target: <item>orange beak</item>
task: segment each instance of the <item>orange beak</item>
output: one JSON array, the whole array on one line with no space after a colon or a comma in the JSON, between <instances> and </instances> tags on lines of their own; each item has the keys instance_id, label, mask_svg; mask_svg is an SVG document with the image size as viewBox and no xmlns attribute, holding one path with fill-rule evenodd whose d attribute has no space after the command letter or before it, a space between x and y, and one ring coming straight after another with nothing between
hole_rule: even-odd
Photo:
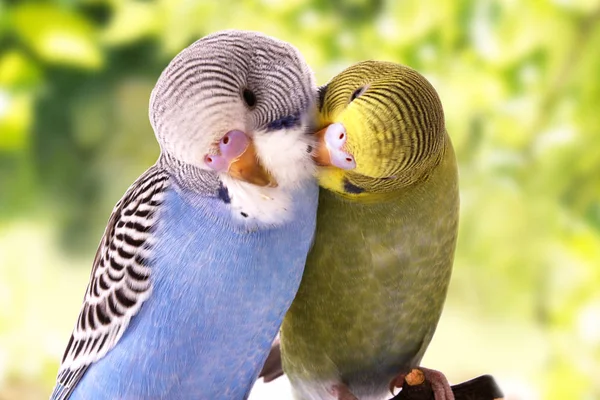
<instances>
[{"instance_id":1,"label":"orange beak","mask_svg":"<svg viewBox=\"0 0 600 400\"><path fill-rule=\"evenodd\" d=\"M252 141L250 141L248 145L241 155L232 161L229 165L228 173L233 177L240 180L259 186L277 187L277 182L267 170L261 164L257 156L256 149Z\"/></svg>"},{"instance_id":2,"label":"orange beak","mask_svg":"<svg viewBox=\"0 0 600 400\"><path fill-rule=\"evenodd\" d=\"M325 134L327 130L327 126L314 134L316 141L316 147L313 153L313 159L317 165L322 166L331 166L331 158L329 150L326 145L325 138Z\"/></svg>"}]
</instances>

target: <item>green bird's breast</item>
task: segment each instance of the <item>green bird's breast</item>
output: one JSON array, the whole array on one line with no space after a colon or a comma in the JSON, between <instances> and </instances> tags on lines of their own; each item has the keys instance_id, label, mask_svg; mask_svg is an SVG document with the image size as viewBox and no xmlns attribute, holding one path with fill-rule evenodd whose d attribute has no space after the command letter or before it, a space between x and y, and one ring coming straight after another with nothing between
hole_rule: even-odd
<instances>
[{"instance_id":1,"label":"green bird's breast","mask_svg":"<svg viewBox=\"0 0 600 400\"><path fill-rule=\"evenodd\" d=\"M321 190L315 245L309 255L300 289L282 325L281 338L283 368L293 384L301 382L304 386L311 382L342 381L360 398L387 388L389 381L403 369L418 364L432 337L441 314L450 278L457 235L459 201L456 164L450 141L442 160L425 181L403 189L385 201L364 203L345 199L329 191Z\"/></svg>"}]
</instances>

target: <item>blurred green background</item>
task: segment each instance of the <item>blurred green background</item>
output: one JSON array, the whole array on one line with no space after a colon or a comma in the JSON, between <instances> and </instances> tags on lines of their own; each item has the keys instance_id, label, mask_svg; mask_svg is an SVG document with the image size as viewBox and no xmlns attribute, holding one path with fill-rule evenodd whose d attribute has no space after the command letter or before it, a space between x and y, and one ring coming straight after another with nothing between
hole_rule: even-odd
<instances>
[{"instance_id":1,"label":"blurred green background","mask_svg":"<svg viewBox=\"0 0 600 400\"><path fill-rule=\"evenodd\" d=\"M495 374L511 399L600 399L600 1L484 1L303 0L185 1L54 0L44 2L0 1L0 399L44 399L49 395L61 356L80 307L95 250L113 205L134 179L157 159L158 148L146 115L149 95L162 69L177 52L203 35L226 28L257 29L295 44L313 67L320 85L353 62L368 59L389 60L406 64L425 74L439 91L460 163L462 210L458 250L446 310L423 365L443 370L454 383L485 373Z\"/></svg>"}]
</instances>

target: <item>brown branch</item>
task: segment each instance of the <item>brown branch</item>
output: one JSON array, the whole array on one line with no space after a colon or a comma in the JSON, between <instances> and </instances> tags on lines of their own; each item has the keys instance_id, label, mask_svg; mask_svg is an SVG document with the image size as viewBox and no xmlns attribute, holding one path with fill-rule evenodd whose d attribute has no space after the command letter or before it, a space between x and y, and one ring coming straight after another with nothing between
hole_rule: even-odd
<instances>
[{"instance_id":1,"label":"brown branch","mask_svg":"<svg viewBox=\"0 0 600 400\"><path fill-rule=\"evenodd\" d=\"M451 387L456 400L500 400L504 397L502 392L492 376L490 375L482 375L471 380L455 385ZM419 369L414 369L406 376L402 387L402 391L391 400L435 400L434 393L430 383L426 381L423 373Z\"/></svg>"}]
</instances>

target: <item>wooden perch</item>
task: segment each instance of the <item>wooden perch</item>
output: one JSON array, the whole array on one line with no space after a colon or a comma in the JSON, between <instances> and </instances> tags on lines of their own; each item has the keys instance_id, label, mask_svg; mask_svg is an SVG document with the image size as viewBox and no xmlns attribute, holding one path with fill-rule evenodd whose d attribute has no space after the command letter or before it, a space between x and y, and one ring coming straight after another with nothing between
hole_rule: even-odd
<instances>
[{"instance_id":1,"label":"wooden perch","mask_svg":"<svg viewBox=\"0 0 600 400\"><path fill-rule=\"evenodd\" d=\"M455 385L451 387L456 400L502 400L504 396L494 379L491 375L482 375L471 380ZM391 400L435 400L434 394L430 383L425 380L425 376L420 370L415 368L410 373L406 375L401 392Z\"/></svg>"}]
</instances>

